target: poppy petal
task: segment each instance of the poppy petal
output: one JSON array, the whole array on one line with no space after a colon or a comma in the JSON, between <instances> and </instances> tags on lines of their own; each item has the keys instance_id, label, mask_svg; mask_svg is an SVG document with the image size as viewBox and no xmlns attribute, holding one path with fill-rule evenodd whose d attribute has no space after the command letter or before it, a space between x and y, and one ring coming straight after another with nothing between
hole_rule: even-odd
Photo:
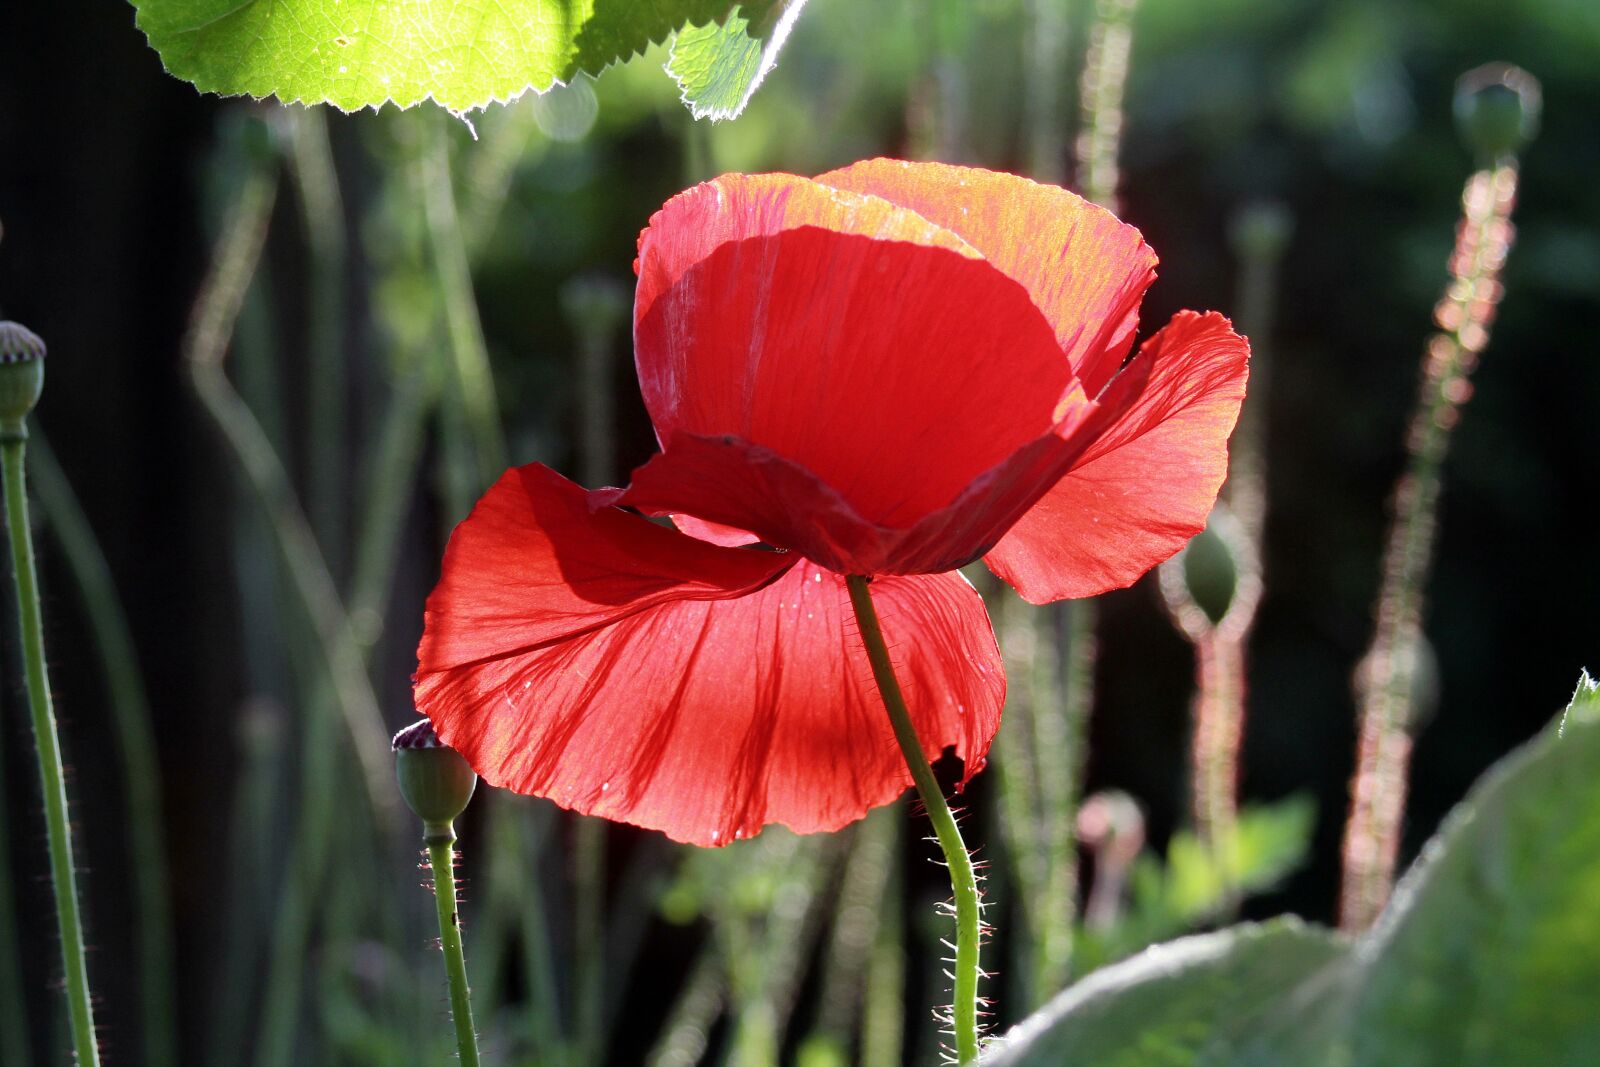
<instances>
[{"instance_id":1,"label":"poppy petal","mask_svg":"<svg viewBox=\"0 0 1600 1067\"><path fill-rule=\"evenodd\" d=\"M627 490L607 490L595 495L602 503L623 503L651 514L693 513L717 530L751 530L758 539L780 545L841 574L937 574L966 565L986 553L1069 467L1092 441L1102 410L1079 395L1077 404L1065 406L1053 431L1023 445L969 483L953 500L906 527L888 527L865 518L835 490L806 469L765 448L728 436L709 437L681 432L672 436L665 450L635 471Z\"/></svg>"},{"instance_id":2,"label":"poppy petal","mask_svg":"<svg viewBox=\"0 0 1600 1067\"><path fill-rule=\"evenodd\" d=\"M595 511L583 489L540 464L506 471L453 533L445 554L440 582L428 599L425 630L419 650L419 677L565 638L671 599L738 596L767 582L793 562L776 554L720 548L611 507Z\"/></svg>"},{"instance_id":3,"label":"poppy petal","mask_svg":"<svg viewBox=\"0 0 1600 1067\"><path fill-rule=\"evenodd\" d=\"M1181 312L1163 329L1149 339L1101 400L1105 409L1123 413L1086 451L1080 463L1036 503L985 558L991 568L1032 603L1089 596L1128 585L1175 552L1203 528L1227 472L1227 442L1238 416L1248 372L1248 344L1222 315Z\"/></svg>"},{"instance_id":4,"label":"poppy petal","mask_svg":"<svg viewBox=\"0 0 1600 1067\"><path fill-rule=\"evenodd\" d=\"M819 176L817 182L881 198L908 209L963 238L997 268L1020 283L1053 326L1059 343L1089 395L1094 397L1113 376L1131 347L1140 299L1153 280L1156 257L1137 229L1069 191L1008 174L944 164L874 159Z\"/></svg>"},{"instance_id":5,"label":"poppy petal","mask_svg":"<svg viewBox=\"0 0 1600 1067\"><path fill-rule=\"evenodd\" d=\"M739 547L760 542L760 537L750 531L737 527L703 520L691 515L677 513L669 516L674 524L683 532L697 539L726 547Z\"/></svg>"},{"instance_id":6,"label":"poppy petal","mask_svg":"<svg viewBox=\"0 0 1600 1067\"><path fill-rule=\"evenodd\" d=\"M839 494L866 521L901 528L950 503L974 479L1028 442L1050 432L1057 403L1074 383L1049 326L1021 286L973 253L901 239L901 230L929 239L946 231L882 201L791 178L787 184L730 177L674 199L643 236L634 340L643 393L664 449L680 434L736 437L802 467ZM681 236L686 229L724 235L738 225L756 233L711 244L711 238ZM862 212L878 221L871 237L859 231ZM684 242L703 258L685 265ZM782 228L770 231L781 199Z\"/></svg>"},{"instance_id":7,"label":"poppy petal","mask_svg":"<svg viewBox=\"0 0 1600 1067\"><path fill-rule=\"evenodd\" d=\"M489 783L551 799L574 810L663 831L676 841L719 846L778 822L802 833L837 829L898 796L910 783L856 628L843 578L803 561L769 584L734 599L665 601L567 639L418 677L418 701L445 742L458 749ZM930 755L954 745L969 777L982 768L1004 698L1003 671L981 598L959 574L875 579L874 598L920 739Z\"/></svg>"}]
</instances>

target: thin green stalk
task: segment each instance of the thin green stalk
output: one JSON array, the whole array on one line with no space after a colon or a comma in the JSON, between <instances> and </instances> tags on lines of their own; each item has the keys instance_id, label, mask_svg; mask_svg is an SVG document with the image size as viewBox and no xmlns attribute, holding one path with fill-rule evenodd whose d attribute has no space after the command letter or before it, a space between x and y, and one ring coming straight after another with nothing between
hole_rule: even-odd
<instances>
[{"instance_id":1,"label":"thin green stalk","mask_svg":"<svg viewBox=\"0 0 1600 1067\"><path fill-rule=\"evenodd\" d=\"M1069 715L1064 692L1059 640L1053 611L1032 607L1008 590L1000 589L995 614L1011 685L1008 690L1008 729L997 736L1002 800L1006 816L1002 832L1007 838L1028 936L1017 939L1027 1004L1036 1008L1066 984L1071 969L1077 895L1075 820L1081 752L1081 729Z\"/></svg>"},{"instance_id":2,"label":"thin green stalk","mask_svg":"<svg viewBox=\"0 0 1600 1067\"><path fill-rule=\"evenodd\" d=\"M426 426L437 404L439 384L435 361L420 358L401 377L385 411L373 457L364 481L370 488L360 520L349 598L351 623L360 646L369 651L382 633L385 607L392 586L404 516L413 491L415 470L422 452Z\"/></svg>"},{"instance_id":3,"label":"thin green stalk","mask_svg":"<svg viewBox=\"0 0 1600 1067\"><path fill-rule=\"evenodd\" d=\"M963 843L954 816L946 802L918 738L898 682L870 592L869 579L854 575L846 577L851 601L873 673L900 748L929 817L950 872L957 932L951 1014L957 1061L963 1064L976 1061L979 1048L978 1004L979 956L982 933L981 900L972 860Z\"/></svg>"},{"instance_id":4,"label":"thin green stalk","mask_svg":"<svg viewBox=\"0 0 1600 1067\"><path fill-rule=\"evenodd\" d=\"M1344 872L1340 909L1341 928L1357 932L1372 924L1386 902L1395 877L1405 803L1425 584L1431 567L1443 466L1451 431L1470 392L1469 377L1484 347L1501 288L1498 277L1513 241L1510 221L1519 171L1515 157L1509 156L1471 175L1462 196L1463 213L1451 262L1452 280L1434 313L1441 331L1430 339L1425 354L1419 398L1412 420L1406 469L1396 488L1373 641L1360 670L1361 729L1343 850Z\"/></svg>"},{"instance_id":5,"label":"thin green stalk","mask_svg":"<svg viewBox=\"0 0 1600 1067\"><path fill-rule=\"evenodd\" d=\"M228 859L228 924L222 953L223 969L219 983L220 1005L209 1029L209 1063L244 1063L247 1059L245 1048L261 965L258 932L261 916L271 910L275 896L273 838L279 830L281 776L285 757L285 716L279 707L260 700L238 710L241 762L231 805Z\"/></svg>"},{"instance_id":6,"label":"thin green stalk","mask_svg":"<svg viewBox=\"0 0 1600 1067\"><path fill-rule=\"evenodd\" d=\"M1027 0L1025 7L1026 42L1023 58L1027 73L1024 79L1028 176L1042 182L1059 185L1065 178L1066 110L1062 100L1068 36L1067 0Z\"/></svg>"},{"instance_id":7,"label":"thin green stalk","mask_svg":"<svg viewBox=\"0 0 1600 1067\"><path fill-rule=\"evenodd\" d=\"M277 184L275 174L259 169L250 175L222 231L214 261L200 298L186 346L186 361L197 396L222 432L270 520L295 588L318 636L316 643L365 777L369 802L386 828L394 829L396 806L387 764L387 730L362 659L361 650L307 518L297 501L282 462L254 414L228 380L221 363L262 248Z\"/></svg>"},{"instance_id":8,"label":"thin green stalk","mask_svg":"<svg viewBox=\"0 0 1600 1067\"><path fill-rule=\"evenodd\" d=\"M289 158L296 184L309 257L308 286L309 316L308 379L316 384L307 393L307 431L311 461L306 471L307 511L331 571L340 573L346 524L344 470L346 453L346 351L344 333L344 293L346 262L345 215L323 108L305 108L290 111Z\"/></svg>"},{"instance_id":9,"label":"thin green stalk","mask_svg":"<svg viewBox=\"0 0 1600 1067\"><path fill-rule=\"evenodd\" d=\"M450 170L446 115L429 116L422 151L423 196L431 253L448 328L456 385L476 453L478 472L482 487L489 484L505 469L505 446L491 368L475 298L465 239L460 224Z\"/></svg>"},{"instance_id":10,"label":"thin green stalk","mask_svg":"<svg viewBox=\"0 0 1600 1067\"><path fill-rule=\"evenodd\" d=\"M451 1010L456 1036L460 1063L467 1067L478 1067L479 1058L463 952L454 870L454 844L456 840L452 824L445 822L425 825L425 836L434 882L442 951L444 955L450 992Z\"/></svg>"},{"instance_id":11,"label":"thin green stalk","mask_svg":"<svg viewBox=\"0 0 1600 1067\"><path fill-rule=\"evenodd\" d=\"M168 891L168 864L163 834L160 765L151 723L150 708L131 633L107 561L67 479L42 434L35 433L29 460L36 493L78 587L100 656L122 757L137 921L135 935L141 964L142 1031L145 1062L164 1065L177 1062L176 1001L173 979L173 923Z\"/></svg>"},{"instance_id":12,"label":"thin green stalk","mask_svg":"<svg viewBox=\"0 0 1600 1067\"><path fill-rule=\"evenodd\" d=\"M25 487L25 428L0 440L6 512L18 602L18 613L28 697L42 783L50 861L65 975L65 986L74 1048L79 1065L98 1065L99 1051L96 1043L75 874L70 823L60 747L44 656L43 629Z\"/></svg>"},{"instance_id":13,"label":"thin green stalk","mask_svg":"<svg viewBox=\"0 0 1600 1067\"><path fill-rule=\"evenodd\" d=\"M711 1029L726 1002L728 994L728 978L723 955L709 943L700 952L670 1013L662 1035L646 1060L649 1067L694 1067L704 1057Z\"/></svg>"},{"instance_id":14,"label":"thin green stalk","mask_svg":"<svg viewBox=\"0 0 1600 1067\"><path fill-rule=\"evenodd\" d=\"M873 810L856 828L838 896L838 902L823 970L816 1021L812 1040L825 1042L829 1047L845 1049L862 1008L863 980L874 945L878 937L884 893L890 879L894 848L895 815L888 807Z\"/></svg>"},{"instance_id":15,"label":"thin green stalk","mask_svg":"<svg viewBox=\"0 0 1600 1067\"><path fill-rule=\"evenodd\" d=\"M605 942L604 914L606 822L598 817L577 816L574 831L573 858L573 915L575 1014L574 1026L575 1064L602 1063L604 1050Z\"/></svg>"},{"instance_id":16,"label":"thin green stalk","mask_svg":"<svg viewBox=\"0 0 1600 1067\"><path fill-rule=\"evenodd\" d=\"M261 1032L255 1062L262 1067L286 1067L295 1061L304 1029L297 1020L305 991L306 953L320 902L319 895L329 868L335 822L327 814L337 806L333 795L340 753L332 727L332 718L324 707L316 707L330 698L325 684L307 683L311 705L304 717L304 732L299 757L304 776L296 825L271 928L271 942L262 1005Z\"/></svg>"},{"instance_id":17,"label":"thin green stalk","mask_svg":"<svg viewBox=\"0 0 1600 1067\"><path fill-rule=\"evenodd\" d=\"M0 819L0 1062L20 1064L32 1063L26 995L17 936L16 912L7 828L9 820ZM4 731L0 729L0 797L7 796L4 770Z\"/></svg>"},{"instance_id":18,"label":"thin green stalk","mask_svg":"<svg viewBox=\"0 0 1600 1067\"><path fill-rule=\"evenodd\" d=\"M905 965L904 932L905 896L899 861L899 823L892 821L888 842L888 879L880 902L882 917L867 965L861 1015L861 1054L859 1062L863 1064L897 1064L903 1062L905 999Z\"/></svg>"},{"instance_id":19,"label":"thin green stalk","mask_svg":"<svg viewBox=\"0 0 1600 1067\"><path fill-rule=\"evenodd\" d=\"M1119 157L1124 118L1122 107L1132 40L1131 20L1138 0L1098 0L1079 92L1083 123L1076 148L1078 186L1086 198L1109 210L1118 211Z\"/></svg>"}]
</instances>

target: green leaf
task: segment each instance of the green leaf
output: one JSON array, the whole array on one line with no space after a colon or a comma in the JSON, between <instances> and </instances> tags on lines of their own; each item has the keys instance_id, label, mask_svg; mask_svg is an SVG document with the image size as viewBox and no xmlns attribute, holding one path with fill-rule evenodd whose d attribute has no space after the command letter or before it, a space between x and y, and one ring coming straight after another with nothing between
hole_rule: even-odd
<instances>
[{"instance_id":1,"label":"green leaf","mask_svg":"<svg viewBox=\"0 0 1600 1067\"><path fill-rule=\"evenodd\" d=\"M1403 1064L1407 1067L1500 1067L1516 1063L1555 1067L1594 1065L1600 1046L1600 716L1600 702L1591 685L1581 687L1560 731L1552 729L1490 771L1452 815L1397 890L1385 916L1360 950L1370 963L1359 976L1348 1061L1356 1067Z\"/></svg>"},{"instance_id":2,"label":"green leaf","mask_svg":"<svg viewBox=\"0 0 1600 1067\"><path fill-rule=\"evenodd\" d=\"M1600 801L1600 690L1585 676L1563 721L1492 768L1451 816L1400 885L1379 924L1345 952L1328 936L1294 924L1240 928L1172 943L1090 975L1017 1028L985 1063L990 1067L1038 1064L1150 1065L1156 1067L1506 1067L1590 1067L1600 1044Z\"/></svg>"},{"instance_id":3,"label":"green leaf","mask_svg":"<svg viewBox=\"0 0 1600 1067\"><path fill-rule=\"evenodd\" d=\"M1225 835L1214 848L1203 843L1191 831L1178 831L1169 841L1165 862L1148 853L1138 857L1131 875L1131 898L1120 920L1109 929L1082 929L1074 957L1076 966L1087 971L1122 958L1149 945L1193 931L1234 910L1242 899L1271 889L1304 863L1315 821L1314 805L1308 797L1296 796L1268 805L1252 805L1241 810L1230 834Z\"/></svg>"},{"instance_id":4,"label":"green leaf","mask_svg":"<svg viewBox=\"0 0 1600 1067\"><path fill-rule=\"evenodd\" d=\"M766 4L740 4L723 22L684 28L676 37L667 69L679 86L683 101L697 119L721 120L737 117L775 62L777 56L806 0L779 0Z\"/></svg>"},{"instance_id":5,"label":"green leaf","mask_svg":"<svg viewBox=\"0 0 1600 1067\"><path fill-rule=\"evenodd\" d=\"M138 23L172 75L193 83L199 90L226 95L277 96L282 102L328 103L347 111L391 102L406 108L429 97L455 113L514 98L529 89L543 91L580 73L595 74L688 26L694 38L722 35L716 24L733 17L742 28L734 36L769 46L749 73L756 80L771 64L771 58L800 4L781 12L782 0L746 0L734 15L735 0L167 0L134 0ZM741 67L707 80L703 90L721 101L748 92L738 86Z\"/></svg>"},{"instance_id":6,"label":"green leaf","mask_svg":"<svg viewBox=\"0 0 1600 1067\"><path fill-rule=\"evenodd\" d=\"M1239 1050L1258 1044L1279 1004L1279 997L1344 959L1345 949L1335 936L1291 919L1260 925L1247 925L1170 942L1088 976L1018 1027L982 1061L985 1067L1186 1067L1193 1065L1235 1065L1247 1062ZM1281 1063L1305 1062L1281 1050ZM1270 1063L1278 1053L1252 1062Z\"/></svg>"}]
</instances>

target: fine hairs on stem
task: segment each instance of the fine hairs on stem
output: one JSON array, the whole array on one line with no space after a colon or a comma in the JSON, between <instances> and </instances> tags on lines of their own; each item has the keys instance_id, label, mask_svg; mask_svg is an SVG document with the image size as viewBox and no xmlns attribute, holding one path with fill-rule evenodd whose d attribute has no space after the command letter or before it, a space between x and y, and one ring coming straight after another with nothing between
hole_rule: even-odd
<instances>
[{"instance_id":1,"label":"fine hairs on stem","mask_svg":"<svg viewBox=\"0 0 1600 1067\"><path fill-rule=\"evenodd\" d=\"M973 861L964 844L955 818L946 802L914 728L889 655L888 647L871 596L868 578L851 575L846 580L861 636L896 738L931 822L951 877L953 896L952 909L957 926L950 1021L955 1042L956 1063L973 1063L978 1057L980 1030L978 1020L979 955L983 931L981 915L982 902Z\"/></svg>"},{"instance_id":2,"label":"fine hairs on stem","mask_svg":"<svg viewBox=\"0 0 1600 1067\"><path fill-rule=\"evenodd\" d=\"M1360 734L1343 849L1340 925L1349 932L1370 927L1388 899L1397 865L1412 738L1418 724L1418 692L1426 673L1427 646L1422 630L1423 599L1434 547L1443 464L1451 432L1472 392L1470 376L1488 342L1490 327L1503 290L1499 277L1514 239L1511 217L1518 185L1518 153L1537 131L1540 103L1539 83L1524 71L1504 64L1490 64L1466 73L1458 83L1454 106L1461 133L1481 162L1465 184L1455 246L1449 264L1451 279L1433 313L1438 330L1426 344L1418 401L1408 434L1406 466L1393 495L1393 521L1385 551L1373 642L1357 670Z\"/></svg>"},{"instance_id":3,"label":"fine hairs on stem","mask_svg":"<svg viewBox=\"0 0 1600 1067\"><path fill-rule=\"evenodd\" d=\"M36 403L43 385L45 346L37 336L15 322L0 322L0 475L4 481L5 515L11 552L27 695L41 781L51 875L61 947L70 1028L77 1063L86 1067L100 1063L91 1002L62 755L45 660L43 626L25 482L26 419Z\"/></svg>"},{"instance_id":4,"label":"fine hairs on stem","mask_svg":"<svg viewBox=\"0 0 1600 1067\"><path fill-rule=\"evenodd\" d=\"M102 663L123 765L130 853L133 859L132 888L137 915L136 934L140 966L141 1028L146 1063L163 1064L177 1062L177 1002L173 971L173 921L169 893L168 864L161 803L161 774L148 697L130 626L117 593L109 565L67 479L42 434L34 430L28 465L45 518L77 585Z\"/></svg>"}]
</instances>

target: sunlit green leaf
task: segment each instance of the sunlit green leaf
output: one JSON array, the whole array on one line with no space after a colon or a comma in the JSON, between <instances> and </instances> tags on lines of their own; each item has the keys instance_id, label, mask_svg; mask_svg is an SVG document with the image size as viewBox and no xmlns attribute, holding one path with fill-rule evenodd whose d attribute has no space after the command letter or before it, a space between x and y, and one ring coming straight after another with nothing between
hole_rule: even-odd
<instances>
[{"instance_id":1,"label":"sunlit green leaf","mask_svg":"<svg viewBox=\"0 0 1600 1067\"><path fill-rule=\"evenodd\" d=\"M1562 722L1491 770L1452 815L1399 887L1378 926L1343 952L1332 938L1296 924L1262 927L1244 926L1159 947L1086 977L1012 1032L985 1064L1002 1067L1032 1064L1163 1067L1393 1067L1504 1067L1511 1064L1571 1067L1594 1064L1600 1033L1594 993L1600 986L1600 714L1600 691L1586 678Z\"/></svg>"},{"instance_id":2,"label":"sunlit green leaf","mask_svg":"<svg viewBox=\"0 0 1600 1067\"><path fill-rule=\"evenodd\" d=\"M676 36L668 69L680 87L683 99L696 118L725 119L738 116L772 66L806 0L778 0L765 4L740 4L721 24L687 27Z\"/></svg>"},{"instance_id":3,"label":"sunlit green leaf","mask_svg":"<svg viewBox=\"0 0 1600 1067\"><path fill-rule=\"evenodd\" d=\"M685 97L706 96L708 110L745 97L767 68L799 5L772 0L746 0L731 17L734 0L333 0L134 0L138 23L170 72L204 91L228 95L275 96L284 102L329 103L348 111L392 102L404 108L429 98L456 112L514 98L529 89L542 91L581 72L594 74L689 26L697 89ZM757 51L753 65L731 54L720 60L712 40L741 41Z\"/></svg>"},{"instance_id":4,"label":"sunlit green leaf","mask_svg":"<svg viewBox=\"0 0 1600 1067\"><path fill-rule=\"evenodd\" d=\"M1290 919L1259 926L1246 925L1161 945L1087 977L1010 1033L1002 1047L983 1059L985 1067L1177 1067L1239 1064L1239 1048L1255 1041L1262 1024L1281 1009L1280 997L1341 959L1345 950L1336 937Z\"/></svg>"},{"instance_id":5,"label":"sunlit green leaf","mask_svg":"<svg viewBox=\"0 0 1600 1067\"><path fill-rule=\"evenodd\" d=\"M1592 688L1582 686L1560 731L1552 729L1496 766L1456 810L1397 891L1387 913L1362 950L1371 963L1357 980L1356 1020L1350 1031L1352 1067L1500 1067L1511 1064L1569 1067L1594 1064L1600 1049L1600 723L1600 704Z\"/></svg>"}]
</instances>

